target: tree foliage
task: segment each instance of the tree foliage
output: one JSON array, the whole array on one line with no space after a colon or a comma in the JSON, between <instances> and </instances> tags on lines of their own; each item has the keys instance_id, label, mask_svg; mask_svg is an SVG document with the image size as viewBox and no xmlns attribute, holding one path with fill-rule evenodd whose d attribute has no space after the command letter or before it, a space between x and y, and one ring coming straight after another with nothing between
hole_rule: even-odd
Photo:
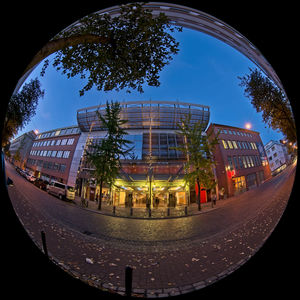
<instances>
[{"instance_id":1,"label":"tree foliage","mask_svg":"<svg viewBox=\"0 0 300 300\"><path fill-rule=\"evenodd\" d=\"M187 183L193 185L197 182L198 190L198 206L200 210L200 191L201 185L207 189L211 189L215 187L216 183L214 179L213 167L214 163L212 153L215 147L218 143L218 134L215 138L211 138L211 134L203 134L205 128L201 120L194 122L191 119L191 113L189 113L178 124L179 129L176 133L180 135L184 138L184 144L173 148L184 153L187 159L185 166L185 173L184 178Z\"/></svg>"},{"instance_id":2,"label":"tree foliage","mask_svg":"<svg viewBox=\"0 0 300 300\"><path fill-rule=\"evenodd\" d=\"M83 79L87 78L87 83L80 91L80 95L89 90L94 86L99 90L108 91L114 89L118 91L125 88L129 91L134 88L143 93L142 85L146 82L151 86L159 86L159 71L172 60L172 55L177 54L179 45L169 32L176 30L182 31L180 27L171 25L166 15L161 13L157 16L153 16L150 10L143 7L142 3L134 3L120 6L120 15L112 17L108 14L101 14L95 13L81 19L78 24L64 31L53 38L34 58L33 64L37 63L52 53L56 52L53 65L69 78L79 75ZM42 73L43 74L50 61L46 60Z\"/></svg>"},{"instance_id":3,"label":"tree foliage","mask_svg":"<svg viewBox=\"0 0 300 300\"><path fill-rule=\"evenodd\" d=\"M24 128L35 114L35 112L39 99L44 96L44 90L41 90L41 86L40 81L36 78L25 84L21 91L11 97L10 101L8 102L8 106L4 123L2 135L2 147L6 145L9 141L20 129Z\"/></svg>"},{"instance_id":4,"label":"tree foliage","mask_svg":"<svg viewBox=\"0 0 300 300\"><path fill-rule=\"evenodd\" d=\"M121 107L119 102L107 102L105 113L103 116L97 111L98 117L102 124L102 126L107 133L105 137L95 144L90 147L91 150L86 153L87 160L91 163L94 168L93 174L100 186L100 195L102 194L103 182L112 185L119 173L121 163L121 159L126 157L132 151L132 147L128 147L132 142L123 138L127 133L122 127L127 121L120 118ZM99 209L101 209L101 196L100 198L99 205Z\"/></svg>"},{"instance_id":5,"label":"tree foliage","mask_svg":"<svg viewBox=\"0 0 300 300\"><path fill-rule=\"evenodd\" d=\"M251 103L255 108L257 112L262 112L263 123L265 123L274 130L278 130L282 132L287 140L293 143L297 142L296 127L291 105L284 92L267 77L263 76L261 72L257 69L254 70L250 69L250 73L242 77L237 77L241 80L240 85L245 88L244 93L251 101Z\"/></svg>"}]
</instances>

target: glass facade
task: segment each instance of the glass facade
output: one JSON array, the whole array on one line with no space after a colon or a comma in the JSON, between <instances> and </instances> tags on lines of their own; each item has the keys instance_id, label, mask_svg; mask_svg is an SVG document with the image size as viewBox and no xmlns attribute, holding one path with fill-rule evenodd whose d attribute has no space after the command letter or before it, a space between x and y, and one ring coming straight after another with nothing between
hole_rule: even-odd
<instances>
[{"instance_id":1,"label":"glass facade","mask_svg":"<svg viewBox=\"0 0 300 300\"><path fill-rule=\"evenodd\" d=\"M124 124L127 134L123 137L130 142L129 147L133 147L132 154L123 159L119 174L112 187L104 183L102 199L113 205L135 207L174 207L180 205L187 205L196 198L191 196L191 188L184 183L184 165L186 158L183 153L174 148L184 144L184 138L177 133L179 123L187 114L191 115L191 123L199 122L203 123L203 131L207 127L209 120L209 107L197 104L151 101L142 102L128 102L120 104L122 108L120 118L128 121ZM105 114L105 105L77 110L78 127L87 134L85 148L88 149L89 142L96 143L106 136L96 113ZM92 175L87 172L92 169L83 159L80 165L77 181L79 193L84 193L85 198L92 199L100 192L99 185L89 186L88 180Z\"/></svg>"}]
</instances>

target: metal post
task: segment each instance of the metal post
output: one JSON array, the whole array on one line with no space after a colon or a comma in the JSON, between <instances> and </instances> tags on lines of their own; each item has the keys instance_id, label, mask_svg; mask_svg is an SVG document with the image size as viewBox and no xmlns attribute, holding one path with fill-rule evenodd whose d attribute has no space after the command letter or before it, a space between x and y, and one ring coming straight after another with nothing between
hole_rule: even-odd
<instances>
[{"instance_id":1,"label":"metal post","mask_svg":"<svg viewBox=\"0 0 300 300\"><path fill-rule=\"evenodd\" d=\"M149 213L149 217L151 217L151 208L149 208L148 213Z\"/></svg>"},{"instance_id":2,"label":"metal post","mask_svg":"<svg viewBox=\"0 0 300 300\"><path fill-rule=\"evenodd\" d=\"M134 270L130 267L128 265L125 269L125 295L129 297L131 296L132 290L132 270Z\"/></svg>"},{"instance_id":3,"label":"metal post","mask_svg":"<svg viewBox=\"0 0 300 300\"><path fill-rule=\"evenodd\" d=\"M167 216L170 216L170 208L168 206L167 211Z\"/></svg>"},{"instance_id":4,"label":"metal post","mask_svg":"<svg viewBox=\"0 0 300 300\"><path fill-rule=\"evenodd\" d=\"M130 211L130 216L134 215L133 214L133 208L131 206Z\"/></svg>"},{"instance_id":5,"label":"metal post","mask_svg":"<svg viewBox=\"0 0 300 300\"><path fill-rule=\"evenodd\" d=\"M113 209L113 215L115 215L116 207L114 204Z\"/></svg>"},{"instance_id":6,"label":"metal post","mask_svg":"<svg viewBox=\"0 0 300 300\"><path fill-rule=\"evenodd\" d=\"M185 206L185 214L186 216L188 212L187 211L187 206Z\"/></svg>"},{"instance_id":7,"label":"metal post","mask_svg":"<svg viewBox=\"0 0 300 300\"><path fill-rule=\"evenodd\" d=\"M43 231L41 231L42 244L44 253L48 259L48 254L46 240L45 232Z\"/></svg>"}]
</instances>

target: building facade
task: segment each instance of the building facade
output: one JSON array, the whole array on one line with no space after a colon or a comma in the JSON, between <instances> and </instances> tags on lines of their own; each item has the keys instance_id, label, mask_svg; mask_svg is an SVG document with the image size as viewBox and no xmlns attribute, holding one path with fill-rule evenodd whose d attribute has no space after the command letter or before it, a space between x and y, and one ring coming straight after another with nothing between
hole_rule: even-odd
<instances>
[{"instance_id":1,"label":"building facade","mask_svg":"<svg viewBox=\"0 0 300 300\"><path fill-rule=\"evenodd\" d=\"M37 136L32 145L27 162L27 169L31 170L36 177L49 181L58 181L63 183L67 183L69 178L70 168L74 153L80 134L80 129L76 126L70 126L41 133Z\"/></svg>"},{"instance_id":2,"label":"building facade","mask_svg":"<svg viewBox=\"0 0 300 300\"><path fill-rule=\"evenodd\" d=\"M173 148L184 143L182 136L176 134L180 120L190 113L192 117L191 122L201 121L206 129L209 121L209 107L197 104L161 101L144 101L140 102L127 102L121 103L121 109L120 118L128 121L124 126L127 132L126 139L132 141L134 158L129 157L123 160L119 175L112 188L104 185L103 193L115 206L153 207L157 206L170 207L181 205L187 205L196 199L191 192L185 185L183 180L184 172L183 165L186 159L182 153ZM79 195L91 200L99 197L99 188L91 178L91 173L87 164L82 158L84 150L91 144L105 137L106 132L101 125L96 112L104 114L106 105L101 105L78 110L77 115L78 125L82 133L76 147L71 169L74 175L69 177L68 185L75 185Z\"/></svg>"},{"instance_id":3,"label":"building facade","mask_svg":"<svg viewBox=\"0 0 300 300\"><path fill-rule=\"evenodd\" d=\"M22 169L24 169L26 164L27 164L27 160L29 156L33 143L36 137L36 135L33 130L18 137L12 141L9 149L10 155L10 159L13 164L21 168Z\"/></svg>"},{"instance_id":4,"label":"building facade","mask_svg":"<svg viewBox=\"0 0 300 300\"><path fill-rule=\"evenodd\" d=\"M277 141L275 141L271 140L264 146L266 151L272 175L276 175L287 167L289 161L289 157L288 152L286 146Z\"/></svg>"},{"instance_id":5,"label":"building facade","mask_svg":"<svg viewBox=\"0 0 300 300\"><path fill-rule=\"evenodd\" d=\"M271 176L270 168L268 162L260 136L258 132L236 127L211 123L207 130L207 134L211 134L212 139L218 134L219 143L216 147L213 154L216 165L215 169L218 182L218 186L219 192L223 191L225 196L230 197L255 187L261 184Z\"/></svg>"}]
</instances>

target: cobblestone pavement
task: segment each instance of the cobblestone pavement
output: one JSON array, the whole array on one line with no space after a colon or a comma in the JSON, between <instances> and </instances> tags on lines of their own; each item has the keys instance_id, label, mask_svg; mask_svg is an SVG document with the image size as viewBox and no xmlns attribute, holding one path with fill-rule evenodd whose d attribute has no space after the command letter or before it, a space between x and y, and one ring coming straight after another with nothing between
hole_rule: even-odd
<instances>
[{"instance_id":1,"label":"cobblestone pavement","mask_svg":"<svg viewBox=\"0 0 300 300\"><path fill-rule=\"evenodd\" d=\"M272 190L272 181L264 184L269 186L265 195L263 187L257 188L257 197L268 197L269 201L253 214L249 212L249 218L238 223L234 226L206 238L193 238L165 241L144 241L128 240L105 237L101 238L93 236L88 232L82 233L72 229L63 223L36 210L18 189L16 186L8 187L10 197L17 215L33 240L41 248L40 234L43 230L46 234L49 257L65 271L87 283L98 288L123 295L125 291L124 282L124 270L127 265L133 267L133 296L144 297L162 297L178 295L201 289L228 275L245 263L262 245L269 236L278 222L287 204L294 181L294 169L291 168L281 175L283 179ZM237 197L223 204L233 208ZM189 216L193 218L197 216Z\"/></svg>"}]
</instances>

